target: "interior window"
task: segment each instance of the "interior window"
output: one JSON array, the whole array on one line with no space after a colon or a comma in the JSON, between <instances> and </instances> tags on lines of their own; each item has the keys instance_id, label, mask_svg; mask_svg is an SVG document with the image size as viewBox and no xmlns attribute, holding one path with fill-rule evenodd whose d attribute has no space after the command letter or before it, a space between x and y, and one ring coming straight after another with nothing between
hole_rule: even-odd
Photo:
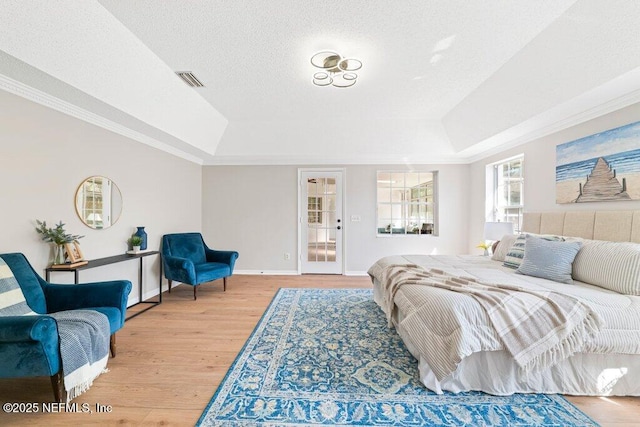
<instances>
[{"instance_id":1,"label":"interior window","mask_svg":"<svg viewBox=\"0 0 640 427\"><path fill-rule=\"evenodd\" d=\"M409 172L377 171L377 235L437 235L437 171L413 171Z\"/></svg>"}]
</instances>

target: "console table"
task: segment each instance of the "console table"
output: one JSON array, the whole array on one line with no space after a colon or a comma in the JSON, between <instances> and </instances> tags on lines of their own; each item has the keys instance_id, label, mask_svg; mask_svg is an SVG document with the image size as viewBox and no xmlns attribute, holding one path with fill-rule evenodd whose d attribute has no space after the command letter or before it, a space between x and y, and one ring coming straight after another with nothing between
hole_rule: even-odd
<instances>
[{"instance_id":1,"label":"console table","mask_svg":"<svg viewBox=\"0 0 640 427\"><path fill-rule=\"evenodd\" d=\"M162 257L160 251L146 251L135 254L124 254L107 257L88 261L87 264L75 267L57 267L55 268L49 267L45 269L47 282L49 282L51 272L74 272L74 283L79 284L79 273L80 271L112 264L118 263L135 259L139 259L139 272L138 276L139 294L138 301L129 307L132 307L141 304L150 304L150 306L133 314L124 320L128 320L162 303ZM152 255L158 255L160 259L159 262L159 292L157 301L142 301L143 269L143 258Z\"/></svg>"}]
</instances>

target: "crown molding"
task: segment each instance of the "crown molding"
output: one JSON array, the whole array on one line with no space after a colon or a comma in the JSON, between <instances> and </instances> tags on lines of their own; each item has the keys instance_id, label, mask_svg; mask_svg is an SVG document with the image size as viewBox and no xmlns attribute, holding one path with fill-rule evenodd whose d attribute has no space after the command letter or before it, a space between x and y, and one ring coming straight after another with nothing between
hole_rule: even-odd
<instances>
[{"instance_id":1,"label":"crown molding","mask_svg":"<svg viewBox=\"0 0 640 427\"><path fill-rule=\"evenodd\" d=\"M491 145L491 148L487 148L476 154L465 156L467 163L473 163L507 150L578 125L640 102L640 88L629 92L575 113L569 112L578 110L578 105L584 104L581 96L562 105L553 108L539 115L503 132L477 144L476 147L484 145ZM562 116L558 111L564 109L569 110L563 114L564 118L553 121L543 116L554 117ZM496 145L494 141L503 139L507 140ZM527 127L533 128L529 131L523 130ZM633 74L638 76L638 68ZM508 136L519 133L519 136ZM541 124L546 121L546 125Z\"/></svg>"},{"instance_id":2,"label":"crown molding","mask_svg":"<svg viewBox=\"0 0 640 427\"><path fill-rule=\"evenodd\" d=\"M204 161L200 158L184 152L168 144L162 142L110 120L63 100L53 96L1 74L0 75L0 89L73 117L115 133L189 161L201 165Z\"/></svg>"},{"instance_id":3,"label":"crown molding","mask_svg":"<svg viewBox=\"0 0 640 427\"><path fill-rule=\"evenodd\" d=\"M210 166L277 165L295 165L299 166L310 165L377 165L381 164L396 165L437 164L464 164L469 163L466 159L454 156L428 156L417 158L389 159L390 158L379 156L373 156L365 158L357 157L328 157L306 156L289 157L285 156L223 156L218 155L205 159L204 166Z\"/></svg>"}]
</instances>

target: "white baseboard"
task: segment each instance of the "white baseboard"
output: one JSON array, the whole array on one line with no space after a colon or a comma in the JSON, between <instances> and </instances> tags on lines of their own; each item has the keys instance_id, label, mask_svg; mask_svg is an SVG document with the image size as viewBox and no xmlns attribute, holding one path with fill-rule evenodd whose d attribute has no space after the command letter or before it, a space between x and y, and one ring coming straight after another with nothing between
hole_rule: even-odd
<instances>
[{"instance_id":1,"label":"white baseboard","mask_svg":"<svg viewBox=\"0 0 640 427\"><path fill-rule=\"evenodd\" d=\"M300 275L296 270L235 270L233 274L248 275ZM347 271L343 274L346 276L368 276L368 273L365 271Z\"/></svg>"},{"instance_id":2,"label":"white baseboard","mask_svg":"<svg viewBox=\"0 0 640 427\"><path fill-rule=\"evenodd\" d=\"M142 301L145 301L150 299L153 298L157 300L158 294L158 289L157 287L152 290L146 291L148 292L143 292ZM127 303L127 307L129 307L139 302L137 299L137 294L132 297L130 296L128 299ZM174 283L172 287L172 288L176 286L178 284ZM168 288L163 288L163 293Z\"/></svg>"},{"instance_id":3,"label":"white baseboard","mask_svg":"<svg viewBox=\"0 0 640 427\"><path fill-rule=\"evenodd\" d=\"M297 270L234 270L234 274L243 275L298 275Z\"/></svg>"},{"instance_id":4,"label":"white baseboard","mask_svg":"<svg viewBox=\"0 0 640 427\"><path fill-rule=\"evenodd\" d=\"M365 271L347 271L343 274L346 276L368 276L368 273Z\"/></svg>"}]
</instances>

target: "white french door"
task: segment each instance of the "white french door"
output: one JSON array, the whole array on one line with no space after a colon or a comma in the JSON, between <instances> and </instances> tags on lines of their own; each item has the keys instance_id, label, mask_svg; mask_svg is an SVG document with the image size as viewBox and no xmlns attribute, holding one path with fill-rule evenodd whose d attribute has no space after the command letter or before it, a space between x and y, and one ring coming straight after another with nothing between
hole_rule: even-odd
<instances>
[{"instance_id":1,"label":"white french door","mask_svg":"<svg viewBox=\"0 0 640 427\"><path fill-rule=\"evenodd\" d=\"M343 171L330 170L302 170L299 174L300 178L299 183L299 226L300 246L299 250L300 270L301 274L343 274Z\"/></svg>"}]
</instances>

